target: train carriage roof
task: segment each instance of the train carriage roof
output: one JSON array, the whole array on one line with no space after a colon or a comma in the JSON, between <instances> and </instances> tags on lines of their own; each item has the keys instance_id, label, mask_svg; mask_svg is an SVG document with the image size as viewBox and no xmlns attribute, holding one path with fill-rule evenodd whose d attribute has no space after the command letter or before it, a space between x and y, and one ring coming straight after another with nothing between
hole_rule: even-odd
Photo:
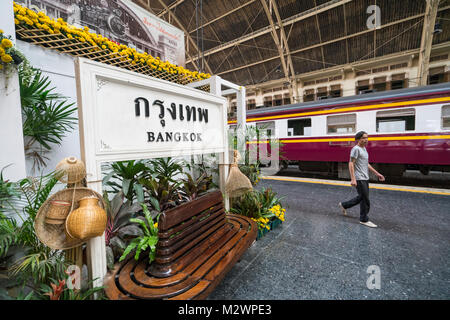
<instances>
[{"instance_id":1,"label":"train carriage roof","mask_svg":"<svg viewBox=\"0 0 450 320\"><path fill-rule=\"evenodd\" d=\"M415 96L444 95L450 95L450 82L448 83L444 83L432 85L394 90L357 95L344 97L332 98L316 101L301 103L272 107L268 107L257 109L247 111L247 116L251 116L271 113L281 113L305 109L322 108L344 106L355 104L360 104L371 103L382 100L408 100Z\"/></svg>"}]
</instances>

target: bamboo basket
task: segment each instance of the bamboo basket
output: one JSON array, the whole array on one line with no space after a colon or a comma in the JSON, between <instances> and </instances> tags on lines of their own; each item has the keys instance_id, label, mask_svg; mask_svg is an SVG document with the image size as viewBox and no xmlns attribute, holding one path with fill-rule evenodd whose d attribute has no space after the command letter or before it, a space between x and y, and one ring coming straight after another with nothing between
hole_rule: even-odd
<instances>
[{"instance_id":1,"label":"bamboo basket","mask_svg":"<svg viewBox=\"0 0 450 320\"><path fill-rule=\"evenodd\" d=\"M83 180L86 176L86 171L84 163L80 160L73 156L65 158L58 163L56 167L57 175L58 180L63 183L70 184L78 183Z\"/></svg>"},{"instance_id":2,"label":"bamboo basket","mask_svg":"<svg viewBox=\"0 0 450 320\"><path fill-rule=\"evenodd\" d=\"M66 219L66 230L70 237L76 238L81 240L85 240L99 236L101 236L106 229L107 217L105 210L99 205L100 199L95 196L87 196L89 197L84 197L79 200L79 205L78 209L72 211Z\"/></svg>"},{"instance_id":3,"label":"bamboo basket","mask_svg":"<svg viewBox=\"0 0 450 320\"><path fill-rule=\"evenodd\" d=\"M237 163L240 158L239 152L236 150L234 150L234 160L232 165L231 163L231 168L226 182L225 189L226 192L230 198L239 197L248 192L252 191L253 187L248 177L243 174L240 170Z\"/></svg>"},{"instance_id":4,"label":"bamboo basket","mask_svg":"<svg viewBox=\"0 0 450 320\"><path fill-rule=\"evenodd\" d=\"M34 228L37 236L42 243L53 249L57 249L64 250L76 247L82 245L85 241L80 239L74 238L67 233L65 223L61 224L49 224L45 222L45 220L50 208L51 201L58 200L71 202L74 210L79 208L79 200L85 197L94 196L100 200L99 205L104 209L105 205L100 194L88 188L82 187L75 188L64 189L50 196L43 204L37 213L34 223Z\"/></svg>"}]
</instances>

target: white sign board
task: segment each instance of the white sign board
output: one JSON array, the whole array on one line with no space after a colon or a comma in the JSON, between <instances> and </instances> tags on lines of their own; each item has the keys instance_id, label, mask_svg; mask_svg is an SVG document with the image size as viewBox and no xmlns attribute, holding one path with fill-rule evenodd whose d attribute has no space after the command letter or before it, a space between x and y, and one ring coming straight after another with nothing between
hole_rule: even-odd
<instances>
[{"instance_id":1,"label":"white sign board","mask_svg":"<svg viewBox=\"0 0 450 320\"><path fill-rule=\"evenodd\" d=\"M98 161L113 161L129 159L142 159L163 156L176 156L224 152L226 144L225 129L225 105L226 99L195 89L108 66L80 58L77 66L79 78L79 102L81 106L82 129L84 136L82 143L90 145L90 156L94 155Z\"/></svg>"},{"instance_id":2,"label":"white sign board","mask_svg":"<svg viewBox=\"0 0 450 320\"><path fill-rule=\"evenodd\" d=\"M225 154L227 150L226 121L227 117L225 103L225 98L198 90L193 88L172 83L85 59L80 58L76 60L76 71L81 153L88 175L88 187L102 194L101 173L101 163L115 161L211 153ZM99 278L94 285L102 285L102 280L106 272L105 236L89 240L88 249L88 256L91 279Z\"/></svg>"}]
</instances>

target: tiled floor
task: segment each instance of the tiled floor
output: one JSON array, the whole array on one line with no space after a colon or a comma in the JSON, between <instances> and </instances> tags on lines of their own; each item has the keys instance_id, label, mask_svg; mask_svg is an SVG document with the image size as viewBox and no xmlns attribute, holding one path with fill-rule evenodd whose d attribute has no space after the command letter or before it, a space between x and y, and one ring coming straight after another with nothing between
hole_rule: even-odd
<instances>
[{"instance_id":1,"label":"tiled floor","mask_svg":"<svg viewBox=\"0 0 450 320\"><path fill-rule=\"evenodd\" d=\"M248 250L208 299L450 299L450 196L371 189L371 209L369 217L379 227L374 229L359 224L359 207L348 209L349 216L343 216L337 206L338 202L356 195L356 191L350 187L278 181L261 181L259 187L271 186L281 196L286 196L283 202L287 207L285 223L258 241ZM373 264L380 268L380 289L369 290L366 283L370 275L366 269Z\"/></svg>"}]
</instances>

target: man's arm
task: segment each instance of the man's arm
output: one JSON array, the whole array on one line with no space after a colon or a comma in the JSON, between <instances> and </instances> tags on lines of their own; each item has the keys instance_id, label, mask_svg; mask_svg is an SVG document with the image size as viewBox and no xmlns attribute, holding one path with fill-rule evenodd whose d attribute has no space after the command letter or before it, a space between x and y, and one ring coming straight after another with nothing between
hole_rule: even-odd
<instances>
[{"instance_id":1,"label":"man's arm","mask_svg":"<svg viewBox=\"0 0 450 320\"><path fill-rule=\"evenodd\" d=\"M368 167L370 171L371 171L378 177L379 181L385 181L385 177L382 175L369 164L368 163Z\"/></svg>"},{"instance_id":2,"label":"man's arm","mask_svg":"<svg viewBox=\"0 0 450 320\"><path fill-rule=\"evenodd\" d=\"M357 183L356 181L354 167L354 163L356 162L356 158L354 158L352 157L350 162L349 163L349 169L351 180L351 185L355 187L356 187Z\"/></svg>"}]
</instances>

